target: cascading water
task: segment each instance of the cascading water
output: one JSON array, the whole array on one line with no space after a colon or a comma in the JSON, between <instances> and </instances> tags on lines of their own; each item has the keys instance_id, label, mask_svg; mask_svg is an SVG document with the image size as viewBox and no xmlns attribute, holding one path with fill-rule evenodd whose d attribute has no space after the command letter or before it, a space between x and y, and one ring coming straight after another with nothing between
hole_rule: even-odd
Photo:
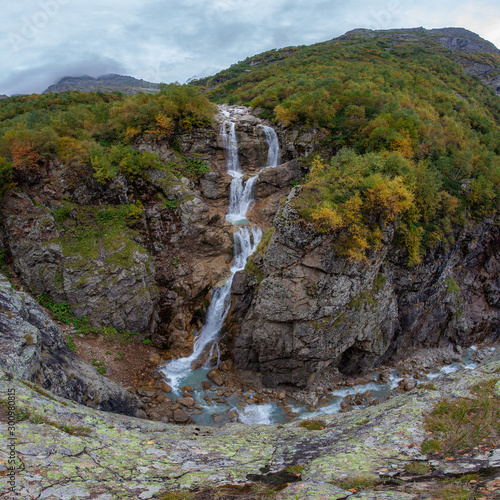
<instances>
[{"instance_id":1,"label":"cascading water","mask_svg":"<svg viewBox=\"0 0 500 500\"><path fill-rule=\"evenodd\" d=\"M229 277L223 285L214 290L211 303L207 312L205 323L195 342L193 352L189 357L171 361L161 371L169 380L175 394L179 393L179 387L183 385L199 385L210 368L206 367L198 370L192 370L192 363L198 359L205 349L210 348L209 360L215 352L220 353L217 339L229 309L231 285L236 272L244 268L249 257L256 249L262 235L260 228L251 225L245 216L253 200L253 188L258 177L258 173L244 182L244 176L239 164L236 126L229 112L222 110L222 114L227 118L220 130L227 157L227 173L233 177L230 189L230 196L227 220L238 226L238 230L234 234L234 258ZM203 405L207 411L200 415L190 415L199 424L214 424L211 415L215 412L225 412L238 407L239 421L249 424L267 424L284 422L287 418L279 407L274 403L246 406L240 410L241 398L236 395L229 396L225 403L205 406L201 402L205 396L202 391L195 390L195 396L198 402ZM331 392L328 405L311 414L308 409L301 407L291 407L298 414L312 418L338 412L343 397L356 393L360 388L354 387ZM280 162L279 142L275 131L270 127L260 124L268 149L267 165L260 170L276 167ZM396 387L400 377L392 375L388 384L371 384L363 386L363 390L370 389L374 396L384 398L387 392ZM438 373L428 375L430 379L459 368L458 366L445 367ZM239 110L241 115L247 110ZM474 366L469 363L466 368Z\"/></svg>"},{"instance_id":2,"label":"cascading water","mask_svg":"<svg viewBox=\"0 0 500 500\"><path fill-rule=\"evenodd\" d=\"M197 360L207 345L216 343L218 336L228 312L230 304L230 291L233 278L236 272L244 269L247 259L256 249L262 235L261 229L254 227L250 228L242 227L234 235L234 262L230 269L230 276L224 285L216 289L213 294L212 300L208 309L204 325L195 342L192 354L188 357L175 360L167 364L161 371L170 379L170 384L175 392L181 386L181 382L190 374L192 363Z\"/></svg>"},{"instance_id":3,"label":"cascading water","mask_svg":"<svg viewBox=\"0 0 500 500\"><path fill-rule=\"evenodd\" d=\"M179 388L192 373L191 364L197 360L208 345L212 344L212 351L217 347L217 340L230 306L230 293L232 281L236 272L244 269L248 258L254 253L262 236L262 231L257 226L241 225L248 222L246 215L253 200L253 188L258 175L253 176L244 182L238 156L238 146L235 123L228 120L222 124L220 132L227 155L227 172L233 179L230 187L229 206L226 219L236 225L240 225L234 235L234 257L233 264L230 269L230 275L225 284L214 291L211 303L208 309L205 323L195 342L192 354L188 357L175 360L167 364L161 371L168 378L174 392L178 392ZM276 134L270 127L262 126L268 147L268 167L275 167L279 159L279 147Z\"/></svg>"},{"instance_id":4,"label":"cascading water","mask_svg":"<svg viewBox=\"0 0 500 500\"><path fill-rule=\"evenodd\" d=\"M271 127L263 125L260 125L265 135L265 139L268 146L268 153L267 164L265 168L273 168L281 163L279 143L277 135L274 129Z\"/></svg>"}]
</instances>

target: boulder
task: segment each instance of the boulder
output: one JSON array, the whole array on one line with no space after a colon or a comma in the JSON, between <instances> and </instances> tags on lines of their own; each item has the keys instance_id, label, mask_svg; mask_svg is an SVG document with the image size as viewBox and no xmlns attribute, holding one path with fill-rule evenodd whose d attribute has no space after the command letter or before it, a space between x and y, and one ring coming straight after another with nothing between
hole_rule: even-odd
<instances>
[{"instance_id":1,"label":"boulder","mask_svg":"<svg viewBox=\"0 0 500 500\"><path fill-rule=\"evenodd\" d=\"M222 386L224 383L223 379L218 369L212 369L207 373L207 377L214 383L218 386Z\"/></svg>"},{"instance_id":2,"label":"boulder","mask_svg":"<svg viewBox=\"0 0 500 500\"><path fill-rule=\"evenodd\" d=\"M183 411L180 409L175 409L173 415L174 422L179 423L185 423L189 421L190 419L189 415L188 415Z\"/></svg>"}]
</instances>

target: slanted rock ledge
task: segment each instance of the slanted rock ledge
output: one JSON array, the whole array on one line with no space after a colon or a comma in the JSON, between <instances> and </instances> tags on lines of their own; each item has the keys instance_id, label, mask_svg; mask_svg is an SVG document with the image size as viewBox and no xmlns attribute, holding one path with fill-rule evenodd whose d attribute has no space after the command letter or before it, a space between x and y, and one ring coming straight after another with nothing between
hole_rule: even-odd
<instances>
[{"instance_id":1,"label":"slanted rock ledge","mask_svg":"<svg viewBox=\"0 0 500 500\"><path fill-rule=\"evenodd\" d=\"M37 302L29 294L15 291L8 280L0 273L0 367L13 376L36 383L57 395L98 409L136 416L138 403L136 397L114 382L102 376L92 367L83 362L76 354L67 347L62 333Z\"/></svg>"},{"instance_id":2,"label":"slanted rock ledge","mask_svg":"<svg viewBox=\"0 0 500 500\"><path fill-rule=\"evenodd\" d=\"M498 377L500 359L498 355L473 371L465 370L435 381L436 389L418 389L377 406L354 412L321 417L324 426L323 430L307 430L297 422L280 426L256 426L228 424L220 428L181 427L98 411L34 389L23 381L0 370L2 409L7 407L7 390L15 391L16 412L29 417L15 426L16 480L15 493L4 493L4 499L41 499L54 500L83 498L105 500L162 498L162 493L173 490L201 489L224 485L240 485L286 475L285 471L298 471L295 481L276 494L276 499L352 499L373 498L418 500L420 493L404 490L401 485L408 480L407 466L411 463L424 461L434 469L427 482L437 476L457 476L487 468L490 480L498 480L500 472L500 446L468 457L456 457L453 461L429 459L421 454L421 445L426 436L422 418L441 396L454 397L470 394L469 388L480 381ZM390 479L389 484L360 492L344 491L331 481L359 475ZM7 483L6 469L8 448L6 416L4 411L0 424L2 435L0 450L0 482Z\"/></svg>"}]
</instances>

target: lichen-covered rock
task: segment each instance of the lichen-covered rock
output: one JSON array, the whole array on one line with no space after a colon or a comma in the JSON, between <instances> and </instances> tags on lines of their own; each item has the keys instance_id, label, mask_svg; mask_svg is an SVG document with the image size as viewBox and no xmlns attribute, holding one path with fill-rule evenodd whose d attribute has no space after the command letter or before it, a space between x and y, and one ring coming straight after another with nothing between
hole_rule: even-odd
<instances>
[{"instance_id":1,"label":"lichen-covered rock","mask_svg":"<svg viewBox=\"0 0 500 500\"><path fill-rule=\"evenodd\" d=\"M15 426L15 490L9 491L7 468L9 453L8 429L5 417L0 412L0 478L3 488L3 498L8 500L89 498L112 500L150 498L172 492L179 497L184 492L224 491L217 489L226 486L241 487L257 483L261 491L267 486L281 488L274 496L280 499L323 500L336 498L414 500L421 498L436 498L440 480L475 473L484 491L500 478L500 450L497 445L481 450L473 450L466 456L436 458L422 454L421 445L427 437L423 418L441 397L454 398L469 394L471 385L497 378L500 362L493 358L475 370L465 370L434 382L435 390L421 389L394 398L379 405L348 413L321 416L322 430L310 430L296 422L278 426L227 424L222 427L175 426L96 411L33 389L0 369L0 385L15 394L15 407L26 418ZM363 490L346 490L337 484L358 478L369 479L373 485L365 485ZM414 464L426 465L432 472L427 477L406 472ZM7 391L1 391L2 404L7 405Z\"/></svg>"},{"instance_id":2,"label":"lichen-covered rock","mask_svg":"<svg viewBox=\"0 0 500 500\"><path fill-rule=\"evenodd\" d=\"M137 400L134 396L115 383L97 373L95 369L82 362L66 345L62 333L35 300L26 293L15 291L7 279L0 273L0 368L18 378L33 381L57 395L99 409L132 415L136 414Z\"/></svg>"}]
</instances>

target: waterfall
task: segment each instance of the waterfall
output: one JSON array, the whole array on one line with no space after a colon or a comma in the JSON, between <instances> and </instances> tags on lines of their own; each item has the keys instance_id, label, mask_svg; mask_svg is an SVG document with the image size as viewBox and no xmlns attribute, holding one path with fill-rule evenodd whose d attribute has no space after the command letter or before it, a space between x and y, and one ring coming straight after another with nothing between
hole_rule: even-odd
<instances>
[{"instance_id":1,"label":"waterfall","mask_svg":"<svg viewBox=\"0 0 500 500\"><path fill-rule=\"evenodd\" d=\"M219 352L217 342L218 336L230 307L230 292L233 279L236 272L243 270L249 257L255 252L262 236L262 232L259 227L239 224L247 223L246 214L253 200L253 188L258 175L251 177L244 182L238 156L238 145L234 122L229 120L228 112L223 114L228 118L222 125L220 131L226 153L227 171L229 175L233 177L230 187L229 206L226 219L235 225L239 225L238 229L234 234L234 256L233 263L230 269L230 276L224 284L214 290L204 325L197 337L193 349L193 353L188 357L172 361L162 368L162 373L170 380L170 384L175 392L182 385L182 381L190 374L192 363L197 360L206 347L212 343L211 353L215 350ZM261 126L264 132L268 150L268 156L267 167L275 167L279 161L279 146L276 134L271 127Z\"/></svg>"},{"instance_id":2,"label":"waterfall","mask_svg":"<svg viewBox=\"0 0 500 500\"><path fill-rule=\"evenodd\" d=\"M237 138L235 130L235 123L233 122L224 121L220 130L220 135L222 136L224 148L226 150L227 160L227 173L233 177L242 177L243 175L240 167L238 153L238 147ZM230 129L228 135L227 130L228 123Z\"/></svg>"},{"instance_id":3,"label":"waterfall","mask_svg":"<svg viewBox=\"0 0 500 500\"><path fill-rule=\"evenodd\" d=\"M274 129L271 127L263 125L260 125L265 135L265 139L268 146L268 155L267 164L265 168L273 168L281 163L279 143L277 135Z\"/></svg>"},{"instance_id":4,"label":"waterfall","mask_svg":"<svg viewBox=\"0 0 500 500\"><path fill-rule=\"evenodd\" d=\"M188 357L184 358L180 358L169 363L161 370L170 380L170 384L175 391L179 388L179 383L191 370L192 363L197 360L207 345L216 343L218 336L228 312L230 305L230 294L231 286L235 273L244 269L248 257L254 253L262 236L262 231L257 227L241 227L234 235L234 257L233 264L230 269L230 276L223 285L215 289L205 320L205 323L198 336L194 344L193 353Z\"/></svg>"}]
</instances>

